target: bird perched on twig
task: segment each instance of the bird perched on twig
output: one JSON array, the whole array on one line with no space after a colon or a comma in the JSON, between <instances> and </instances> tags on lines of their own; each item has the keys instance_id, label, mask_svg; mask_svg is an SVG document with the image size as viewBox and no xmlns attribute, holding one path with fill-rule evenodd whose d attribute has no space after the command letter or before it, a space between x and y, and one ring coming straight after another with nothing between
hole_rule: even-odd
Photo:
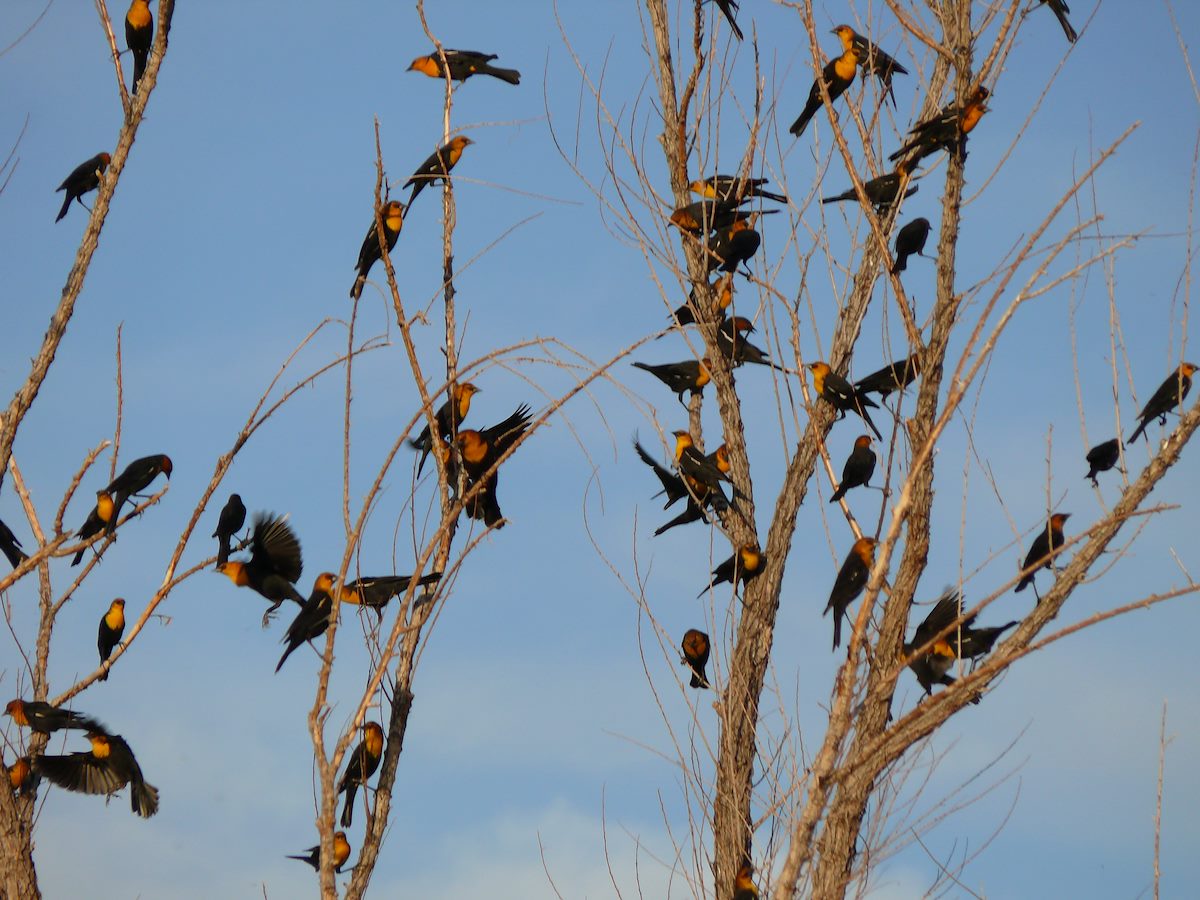
<instances>
[{"instance_id":1,"label":"bird perched on twig","mask_svg":"<svg viewBox=\"0 0 1200 900\"><path fill-rule=\"evenodd\" d=\"M862 592L866 586L870 570L874 564L874 552L876 540L864 536L855 542L838 573L823 615L833 609L834 615L833 647L835 651L840 644L841 624L849 606Z\"/></svg>"},{"instance_id":2,"label":"bird perched on twig","mask_svg":"<svg viewBox=\"0 0 1200 900\"><path fill-rule=\"evenodd\" d=\"M231 549L231 544L233 537L239 534L245 523L247 511L239 495L233 492L219 515L218 524L211 537L218 539L217 568L219 569L228 559Z\"/></svg>"},{"instance_id":3,"label":"bird perched on twig","mask_svg":"<svg viewBox=\"0 0 1200 900\"><path fill-rule=\"evenodd\" d=\"M351 754L349 761L338 786L338 793L346 793L340 823L345 829L352 826L354 801L358 787L365 787L367 781L378 768L384 750L384 733L381 726L374 722L365 722L362 727L364 737Z\"/></svg>"},{"instance_id":4,"label":"bird perched on twig","mask_svg":"<svg viewBox=\"0 0 1200 900\"><path fill-rule=\"evenodd\" d=\"M334 872L340 873L351 852L351 848L344 831L338 831L333 835L334 865ZM320 869L320 843L308 849L303 855L290 855L285 858L303 861L312 866L315 871Z\"/></svg>"},{"instance_id":5,"label":"bird perched on twig","mask_svg":"<svg viewBox=\"0 0 1200 900\"><path fill-rule=\"evenodd\" d=\"M1156 390L1139 414L1140 423L1127 442L1131 443L1139 437L1151 421L1158 418L1161 425L1165 425L1167 413L1181 404L1190 391L1193 375L1197 369L1197 365L1184 361Z\"/></svg>"},{"instance_id":6,"label":"bird perched on twig","mask_svg":"<svg viewBox=\"0 0 1200 900\"><path fill-rule=\"evenodd\" d=\"M837 502L843 498L848 490L854 487L868 486L870 478L874 471L877 460L876 455L871 448L871 438L867 435L861 435L856 440L852 451L845 463L841 482L828 502Z\"/></svg>"},{"instance_id":7,"label":"bird perched on twig","mask_svg":"<svg viewBox=\"0 0 1200 900\"><path fill-rule=\"evenodd\" d=\"M832 371L828 364L819 361L808 365L813 374L813 381L816 392L839 412L838 419L843 418L847 411L855 411L871 429L878 439L882 441L882 436L867 412L868 407L878 408L878 404L871 400L863 390L854 388L845 378Z\"/></svg>"},{"instance_id":8,"label":"bird perched on twig","mask_svg":"<svg viewBox=\"0 0 1200 900\"><path fill-rule=\"evenodd\" d=\"M460 424L469 412L473 396L483 391L470 382L461 382L454 385L451 389L451 398L445 401L438 409L434 417L440 439L444 442L451 440ZM430 428L427 423L417 437L409 441L410 447L421 452L417 470L419 476L433 445Z\"/></svg>"},{"instance_id":9,"label":"bird perched on twig","mask_svg":"<svg viewBox=\"0 0 1200 900\"><path fill-rule=\"evenodd\" d=\"M77 200L82 207L88 209L81 199L82 195L98 188L101 177L111 162L111 156L105 151L78 165L64 180L56 190L65 192L64 201L55 222L60 221L67 213L72 202Z\"/></svg>"},{"instance_id":10,"label":"bird perched on twig","mask_svg":"<svg viewBox=\"0 0 1200 900\"><path fill-rule=\"evenodd\" d=\"M709 685L705 670L710 654L711 649L709 635L695 628L687 630L682 641L682 664L687 666L691 669L690 687L696 689L708 689Z\"/></svg>"},{"instance_id":11,"label":"bird perched on twig","mask_svg":"<svg viewBox=\"0 0 1200 900\"><path fill-rule=\"evenodd\" d=\"M898 170L865 181L863 187L864 195L880 216L901 197L901 186L906 183L906 170ZM853 187L840 194L823 198L822 204L858 199L858 195ZM917 193L918 185L913 185L903 193L903 199Z\"/></svg>"},{"instance_id":12,"label":"bird perched on twig","mask_svg":"<svg viewBox=\"0 0 1200 900\"><path fill-rule=\"evenodd\" d=\"M839 57L833 59L826 64L821 74L813 83L806 104L801 113L788 130L798 138L802 135L812 117L822 105L821 84L825 84L831 104L837 100L853 82L861 58L859 49L851 46Z\"/></svg>"},{"instance_id":13,"label":"bird perched on twig","mask_svg":"<svg viewBox=\"0 0 1200 900\"><path fill-rule=\"evenodd\" d=\"M446 63L451 79L462 82L476 74L488 75L513 85L519 85L521 76L518 70L490 65L491 61L497 59L499 55L466 50L443 49ZM433 78L445 78L441 57L435 52L425 56L418 57L411 62L408 71L416 71Z\"/></svg>"},{"instance_id":14,"label":"bird perched on twig","mask_svg":"<svg viewBox=\"0 0 1200 900\"><path fill-rule=\"evenodd\" d=\"M441 180L443 184L449 185L449 174L458 162L466 146L475 143L470 138L460 135L453 138L427 158L402 187L405 188L412 187L408 205L410 209L416 197L426 185Z\"/></svg>"},{"instance_id":15,"label":"bird perched on twig","mask_svg":"<svg viewBox=\"0 0 1200 900\"><path fill-rule=\"evenodd\" d=\"M112 601L108 610L101 618L99 623L97 643L100 660L102 664L108 660L122 637L125 625L125 618L124 614L125 600L121 598L117 598ZM108 680L109 671L105 670L98 680Z\"/></svg>"},{"instance_id":16,"label":"bird perched on twig","mask_svg":"<svg viewBox=\"0 0 1200 900\"><path fill-rule=\"evenodd\" d=\"M766 560L766 556L757 545L746 545L738 548L736 552L713 569L711 583L697 595L702 597L705 592L722 583L732 583L736 589L739 582L743 588L750 581L762 573Z\"/></svg>"},{"instance_id":17,"label":"bird perched on twig","mask_svg":"<svg viewBox=\"0 0 1200 900\"><path fill-rule=\"evenodd\" d=\"M139 83L146 69L153 40L153 17L147 0L132 0L125 19L125 32L127 47L132 54L134 62L131 93L136 94Z\"/></svg>"},{"instance_id":18,"label":"bird perched on twig","mask_svg":"<svg viewBox=\"0 0 1200 900\"><path fill-rule=\"evenodd\" d=\"M896 104L892 82L894 74L909 74L907 70L894 58L883 51L848 25L843 24L836 27L831 31L841 39L844 51L857 50L858 60L864 71L872 73L879 79L885 96L890 98L895 108Z\"/></svg>"},{"instance_id":19,"label":"bird perched on twig","mask_svg":"<svg viewBox=\"0 0 1200 900\"><path fill-rule=\"evenodd\" d=\"M891 269L891 274L897 274L906 270L908 257L914 255L922 256L931 228L930 222L926 218L919 217L905 224L898 233L895 242L895 262Z\"/></svg>"},{"instance_id":20,"label":"bird perched on twig","mask_svg":"<svg viewBox=\"0 0 1200 900\"><path fill-rule=\"evenodd\" d=\"M1034 584L1036 571L1042 567L1053 571L1053 562L1051 555L1064 544L1063 525L1071 513L1053 513L1050 518L1045 529L1040 532L1034 540L1021 567L1023 575L1015 588L1016 593L1022 591L1029 585Z\"/></svg>"},{"instance_id":21,"label":"bird perched on twig","mask_svg":"<svg viewBox=\"0 0 1200 900\"><path fill-rule=\"evenodd\" d=\"M1091 480L1094 486L1098 487L1097 474L1114 468L1119 461L1121 448L1119 438L1114 438L1092 447L1086 455L1086 460L1091 468L1084 478Z\"/></svg>"},{"instance_id":22,"label":"bird perched on twig","mask_svg":"<svg viewBox=\"0 0 1200 900\"><path fill-rule=\"evenodd\" d=\"M372 267L382 256L376 226L376 221L373 217L371 223L361 246L356 266L356 277L350 292L350 297L355 300L359 299L366 279ZM394 250L403 227L405 210L404 204L394 200L386 203L380 211L379 219L382 223L385 243L389 254Z\"/></svg>"}]
</instances>

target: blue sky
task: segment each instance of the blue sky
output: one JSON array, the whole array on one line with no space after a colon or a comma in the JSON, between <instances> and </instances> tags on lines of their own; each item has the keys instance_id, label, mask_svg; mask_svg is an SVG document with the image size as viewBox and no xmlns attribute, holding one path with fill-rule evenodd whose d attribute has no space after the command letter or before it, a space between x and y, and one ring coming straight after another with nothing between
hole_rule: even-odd
<instances>
[{"instance_id":1,"label":"blue sky","mask_svg":"<svg viewBox=\"0 0 1200 900\"><path fill-rule=\"evenodd\" d=\"M165 501L129 526L64 613L54 638L53 693L94 668L96 622L115 595L143 605L216 462L287 353L326 316L341 320L373 197L375 116L389 179L403 181L441 139L439 84L404 69L429 48L411 6L375 3L276 6L220 2L178 6L170 49L58 361L17 439L16 456L46 521L87 450L113 434L115 331L123 324L125 410L121 461L168 452L176 469ZM545 866L564 897L632 896L690 897L687 882L663 866L688 821L669 732L717 737L711 696L679 691L676 643L689 626L710 631L720 673L729 629L724 596L695 598L727 544L698 525L651 538L665 515L628 443L635 430L649 447L685 421L672 396L622 362L612 383L599 383L506 464L500 498L511 525L486 538L465 566L423 653L390 834L373 885L379 896L552 898ZM985 381L940 441L934 542L921 600L962 577L970 600L1010 579L1051 496L1076 535L1115 502L1121 476L1109 472L1097 494L1082 478L1087 447L1114 435L1109 292L1123 328L1118 383L1122 432L1186 347L1187 259L1199 109L1164 5L1101 4L1018 144L1012 142L1068 47L1048 10L1032 10L970 147L968 195L994 180L964 210L959 279L967 291L1021 243L1095 154L1136 121L1141 124L1081 199L1080 219L1102 211L1101 235L1147 235L1113 260L1025 305L1000 341ZM914 807L919 814L1004 753L976 785L1006 780L880 865L871 896L918 897L936 877L935 861L988 844L963 881L988 898L1142 896L1150 885L1159 717L1169 703L1162 893L1174 897L1197 880L1200 736L1193 639L1200 620L1193 598L1094 627L1026 660L934 737L921 759L939 759ZM304 648L274 677L283 623L260 631L261 600L209 571L177 589L111 676L76 701L128 739L163 802L152 822L131 817L126 804L52 791L39 817L36 852L45 896L78 894L103 865L111 897L288 897L317 892L310 869L283 858L315 842L311 749L305 725L318 661ZM620 239L552 142L548 120L588 180L606 183L595 111L554 20L647 158L657 192L665 193L638 5L467 2L429 15L445 44L491 51L524 74L520 88L476 78L457 92L454 122L475 140L456 171L458 292L464 360L534 337L555 337L599 361L660 328L679 292L658 293L639 249ZM63 176L115 140L121 116L108 51L92 9L56 2L30 35L1 58L0 143L12 142L29 116L16 171L0 202L9 315L0 386L6 397L23 381L76 249L84 210L53 225ZM303 587L341 558L341 376L304 390L242 453L197 529L184 564L213 553L208 536L231 489L252 508L288 512L305 548ZM822 483L803 505L784 590L763 733L816 745L836 664L821 610L851 535ZM785 133L813 81L806 37L795 11L744 0L739 22L756 27L778 127L766 131L767 168L795 199L848 186L839 158L822 179L831 138L824 112L799 142ZM756 272L778 264L777 289L800 301L801 350L809 361L828 347L849 264L844 221L862 232L856 208L808 206L768 218ZM1198 494L1191 450L1150 499L1177 506L1150 520L1129 554L1071 598L1059 624L1184 583L1198 561L1191 516ZM360 493L419 402L388 306L368 287L358 330L394 340L356 365L353 490ZM762 535L795 430L780 438L776 407L799 391L765 370L739 372ZM438 309L439 192L428 189L411 212L393 260L406 305ZM496 423L522 402L545 405L527 377L556 397L574 383L561 369L518 361L481 372L471 423ZM395 528L413 486L410 456L394 467L362 552L363 573L408 572L413 556L411 527ZM723 26L717 46L734 54L724 130L696 165L733 168L746 139L732 102L751 103L754 71L749 44L728 49ZM919 107L918 76L931 65L882 8L857 9L914 75L897 80L896 130L905 130ZM368 664L353 614L340 634L330 729L343 728ZM852 367L860 375L878 367L902 332L877 301ZM66 527L78 527L108 473L106 454L67 508ZM913 259L904 282L923 316L932 302L933 264ZM0 9L0 44L23 31L42 5L19 0ZM301 371L341 353L345 333L335 322L300 357ZM903 211L940 221L939 167ZM8 593L17 634L29 634L35 586L24 582ZM801 288L797 259L827 222L836 266L817 253ZM1034 598L1008 593L982 615L985 624L1023 616ZM686 358L686 344L672 335L633 354L652 363ZM786 310L741 288L761 328L787 325ZM828 447L838 469L860 430L848 422L834 427ZM666 648L610 566L632 584L637 571ZM822 48L837 47L826 29L851 16L837 3L816 9ZM29 534L10 486L0 497L0 515L23 539ZM5 636L0 673L12 696L20 656ZM439 371L438 328L418 334L428 373ZM850 494L861 521L878 517L879 493ZM1200 34L1200 11L1176 4L1182 34ZM1082 32L1096 5L1078 0L1071 18ZM988 285L966 307L964 332L979 316ZM920 690L905 674L898 701L907 710ZM1075 223L1074 207L1050 229L1047 243ZM1073 249L1050 268L1061 275L1077 262ZM880 150L899 145L886 116ZM60 588L70 575L61 559L51 567ZM1073 372L1082 379L1084 437Z\"/></svg>"}]
</instances>

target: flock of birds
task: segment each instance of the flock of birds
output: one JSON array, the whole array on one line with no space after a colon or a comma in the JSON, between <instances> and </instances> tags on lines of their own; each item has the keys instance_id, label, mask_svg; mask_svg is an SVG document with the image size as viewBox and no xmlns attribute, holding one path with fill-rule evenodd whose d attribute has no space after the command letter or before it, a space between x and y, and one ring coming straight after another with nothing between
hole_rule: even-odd
<instances>
[{"instance_id":1,"label":"flock of birds","mask_svg":"<svg viewBox=\"0 0 1200 900\"><path fill-rule=\"evenodd\" d=\"M338 586L335 574L322 571L307 599L296 589L303 567L299 540L285 517L259 512L237 550L250 552L242 561L229 558L248 514L237 493L222 510L213 536L218 542L216 569L238 586L251 588L272 604L263 617L264 628L285 600L300 606L282 641L286 644L277 672L294 650L324 634L331 621L335 598L382 613L389 600L413 588L435 585L442 575L362 577ZM762 239L753 226L767 211L742 208L751 198L787 204L787 197L766 189L767 179L715 175L690 184L702 199L673 211L669 221L701 246L716 280L707 287L711 305L695 292L672 315L677 328L703 322L717 324L716 349L732 368L751 363L787 371L745 337L756 329L750 320L731 314L735 274L755 256ZM6 768L12 790L31 796L41 776L66 790L109 795L129 784L133 812L147 818L158 810L158 790L146 782L128 742L90 716L37 701L13 699L4 710L16 724L44 737L63 729L84 731L91 749L64 755L23 755ZM418 475L431 452L467 514L496 529L505 525L496 494L500 464L529 428L532 413L524 404L498 424L478 430L460 428L480 388L460 381L411 446L420 453ZM966 140L987 110L988 89L979 84L964 98L914 126L904 144L889 157L895 169L821 202L863 201L882 213L917 190L908 177L920 160L940 151L964 154ZM663 466L635 439L635 452L657 477L668 508L683 499L684 511L655 530L657 536L672 528L737 512L738 493L724 494L731 466L725 446L705 455L687 430L678 430L673 459ZM959 593L947 589L903 648L923 690L955 682L948 673L956 660L976 659L988 653L1002 633L1018 623L976 629L973 616L963 618ZM358 299L373 265L394 249L414 200L428 183L445 182L471 140L457 135L425 160L403 187L412 189L407 204L389 199L377 212L362 243L350 296ZM835 27L843 51L823 68L790 132L800 137L823 104L837 101L861 69L876 76L894 105L893 77L908 70L848 25ZM869 411L881 408L870 396L902 391L921 375L919 351L852 383L824 362L809 363L816 393L842 416L853 411L882 440ZM79 565L88 546L97 545L98 555L111 542L126 501L140 496L160 474L171 477L171 458L160 454L137 459L97 494L97 502L76 535L82 542L71 565ZM445 49L414 59L408 70L459 82L480 73L517 86L521 73L492 65L495 54ZM834 613L833 648L840 646L842 620L864 588L874 560L875 539L858 538L837 575L825 611ZM368 721L337 788L346 795L340 821L343 829L352 826L355 793L376 771L384 750L384 730ZM685 406L684 394L699 395L711 379L711 358L661 364L633 363L661 380ZM1153 422L1182 404L1197 366L1182 362L1143 407L1131 443ZM1023 562L1017 592L1031 584L1039 568L1052 568L1068 514L1055 512L1033 542ZM154 33L148 0L133 0L126 18L126 39L134 60L133 93L146 67ZM744 586L763 571L766 556L756 544L741 547L714 569L703 593L725 583ZM849 490L868 486L877 462L870 435L857 436L831 501L845 503ZM111 157L101 152L74 169L57 189L66 194L56 222L100 184ZM125 600L117 597L99 621L100 679L106 679L125 627ZM682 649L692 688L709 688L710 637L694 627L684 634ZM932 225L917 217L898 230L892 274L905 272L909 256L922 255ZM1114 437L1087 453L1090 480L1119 464L1122 444ZM0 548L15 568L26 559L19 539L0 521ZM748 863L737 875L735 900L757 897ZM334 869L340 872L352 852L344 831L335 832ZM1062 0L1046 0L1071 42L1076 39ZM739 39L736 0L715 0ZM319 844L296 858L320 867Z\"/></svg>"}]
</instances>

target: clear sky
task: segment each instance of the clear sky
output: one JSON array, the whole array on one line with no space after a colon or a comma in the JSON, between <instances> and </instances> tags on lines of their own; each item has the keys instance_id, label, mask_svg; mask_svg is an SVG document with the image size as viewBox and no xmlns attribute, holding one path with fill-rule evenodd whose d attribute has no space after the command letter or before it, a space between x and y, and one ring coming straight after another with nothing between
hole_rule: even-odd
<instances>
[{"instance_id":1,"label":"clear sky","mask_svg":"<svg viewBox=\"0 0 1200 900\"><path fill-rule=\"evenodd\" d=\"M16 457L47 523L86 452L113 433L115 332L122 324L125 404L121 460L169 452L176 470L164 502L127 527L62 616L53 644L52 694L94 668L96 623L115 595L141 610L216 463L285 356L321 320L347 317L354 262L371 213L377 117L389 180L402 182L441 140L440 84L404 69L429 47L410 4L268 3L179 3L168 55L59 358L16 442ZM697 524L652 538L665 515L628 439L636 430L649 447L686 420L668 392L624 362L506 464L500 498L510 526L486 538L464 567L422 655L390 834L372 886L379 897L554 897L548 874L564 897L692 895L672 861L671 836L689 828L671 736L696 736L703 773L717 733L711 696L680 691L677 642L688 626L712 633L719 686L729 630L724 597L695 599L727 543ZM1046 240L1098 209L1105 218L1090 234L1143 237L1112 260L1026 304L1000 342L984 382L939 443L935 540L920 600L963 578L969 601L1010 580L1047 505L1074 513L1067 533L1080 533L1116 501L1122 476L1108 472L1096 493L1083 479L1086 448L1117 433L1129 434L1137 409L1185 353L1199 104L1165 4L1076 1L1071 18L1083 36L1071 52L1048 9L1032 9L971 145L958 283L970 291L1025 239L1096 153L1134 123L1141 124ZM1200 726L1195 649L1200 613L1190 596L1086 631L1024 661L932 739L899 799L920 817L985 768L957 800L994 788L912 840L912 818L896 820L899 851L877 868L872 897L919 897L945 861L977 853L963 884L988 898L1145 896L1151 882L1158 728L1168 702L1162 895L1179 897L1200 880ZM163 799L160 815L144 822L118 802L50 790L36 829L38 872L46 897L299 897L317 892L311 869L283 858L315 843L311 748L306 727L318 659L305 647L275 676L284 621L260 630L261 599L208 571L178 589L110 676L75 702L126 737ZM453 121L475 140L456 170L458 284L465 360L532 337L555 337L597 361L656 331L682 297L662 267L663 298L643 258L568 164L612 197L600 145L611 140L570 56L573 49L666 197L639 5L470 2L430 5L431 25L447 45L491 51L524 74L520 87L477 78L458 91ZM86 213L77 206L56 226L57 186L72 167L114 143L122 117L109 52L91 5L59 1L0 62L0 145L14 143L28 116L15 173L0 199L0 236L8 301L0 389L6 398L24 379L77 248ZM800 301L801 348L807 361L822 356L855 259L814 257L802 289L798 261L827 223L835 258L859 212L810 202L848 186L823 111L800 142L786 134L813 81L807 39L797 13L764 0L742 0L743 46L717 38L732 67L721 134L694 166L734 169L746 142L739 108L753 105L755 33L771 116L765 167L797 205L765 223L756 272L777 266L776 288ZM252 509L289 513L305 549L303 588L341 559L341 373L301 393L243 452L197 528L184 565L215 552L208 535L230 490ZM804 504L784 586L763 734L817 744L836 665L822 608L851 536L823 481ZM1170 507L1147 522L1132 550L1072 597L1057 625L1184 583L1197 568L1195 447L1150 499ZM393 340L355 367L353 489L360 493L419 403L388 305L368 286L358 330ZM786 377L739 371L760 520L764 532L796 426L781 440L777 404L799 394ZM919 78L933 64L881 5L826 5L816 10L822 48L834 52L833 24L869 16L871 34L908 67L878 149L890 153L920 107ZM405 304L439 313L440 192L428 189L412 208L394 258ZM517 359L480 373L472 424L493 424L524 402L540 407L572 384L569 372ZM361 554L365 575L410 571L412 456L394 467ZM352 611L339 639L330 731L344 727L369 661ZM873 311L853 363L855 374L876 369L902 332ZM10 44L44 8L40 0L0 6L0 44ZM65 527L79 527L108 472L106 454L67 507ZM346 332L335 322L300 356L299 372L342 353ZM933 263L913 259L904 282L923 316L931 307ZM17 635L30 635L36 588L30 579L7 595ZM902 213L940 220L939 167ZM786 309L741 288L762 330L787 326ZM0 638L0 680L15 697L21 657L10 635ZM1031 594L1002 596L980 621L999 624L1030 610ZM674 334L633 354L650 363L687 358L686 344ZM860 430L851 421L834 426L829 447L838 468ZM426 371L438 377L440 327L419 330ZM11 483L0 496L0 516L29 543ZM1113 384L1109 301L1121 320L1120 380ZM1173 5L1184 38L1200 35L1200 9ZM862 522L878 517L879 493L850 494ZM640 579L666 648L626 587ZM1097 249L1088 239L1050 268L1060 275ZM966 304L964 333L980 315L988 284ZM906 672L897 703L908 710L920 691ZM58 589L70 583L65 559L51 565ZM1127 460L1134 475L1148 458L1142 445ZM1062 65L1033 120L1027 114Z\"/></svg>"}]
</instances>

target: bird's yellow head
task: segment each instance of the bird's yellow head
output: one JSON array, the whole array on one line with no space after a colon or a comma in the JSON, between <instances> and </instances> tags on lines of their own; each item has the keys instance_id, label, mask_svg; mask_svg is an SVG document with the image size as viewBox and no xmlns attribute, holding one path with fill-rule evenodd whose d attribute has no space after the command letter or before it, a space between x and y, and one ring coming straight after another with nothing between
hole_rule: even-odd
<instances>
[{"instance_id":1,"label":"bird's yellow head","mask_svg":"<svg viewBox=\"0 0 1200 900\"><path fill-rule=\"evenodd\" d=\"M849 49L853 44L853 40L855 36L855 31L849 25L841 24L832 29L831 33L837 36L841 39L844 49Z\"/></svg>"},{"instance_id":2,"label":"bird's yellow head","mask_svg":"<svg viewBox=\"0 0 1200 900\"><path fill-rule=\"evenodd\" d=\"M956 655L950 643L945 639L939 639L934 643L929 652L931 656L939 657L944 660L951 661L955 659Z\"/></svg>"},{"instance_id":3,"label":"bird's yellow head","mask_svg":"<svg viewBox=\"0 0 1200 900\"><path fill-rule=\"evenodd\" d=\"M439 61L437 57L430 55L415 58L410 64L407 71L416 71L431 77L437 78L441 76Z\"/></svg>"},{"instance_id":4,"label":"bird's yellow head","mask_svg":"<svg viewBox=\"0 0 1200 900\"><path fill-rule=\"evenodd\" d=\"M872 441L869 435L861 435L856 440L854 445L855 449L861 449L870 448Z\"/></svg>"},{"instance_id":5,"label":"bird's yellow head","mask_svg":"<svg viewBox=\"0 0 1200 900\"><path fill-rule=\"evenodd\" d=\"M115 598L110 605L110 611L124 611L127 602L122 598Z\"/></svg>"},{"instance_id":6,"label":"bird's yellow head","mask_svg":"<svg viewBox=\"0 0 1200 900\"><path fill-rule=\"evenodd\" d=\"M474 143L472 139L462 135L458 135L450 140L449 145L455 153L461 153L465 147Z\"/></svg>"},{"instance_id":7,"label":"bird's yellow head","mask_svg":"<svg viewBox=\"0 0 1200 900\"><path fill-rule=\"evenodd\" d=\"M875 539L868 537L863 537L855 542L852 549L852 553L859 558L861 562L869 568L874 565L874 551L877 543Z\"/></svg>"},{"instance_id":8,"label":"bird's yellow head","mask_svg":"<svg viewBox=\"0 0 1200 900\"><path fill-rule=\"evenodd\" d=\"M92 746L92 755L98 759L103 759L109 757L111 752L111 747L109 736L105 734L96 732L88 732L86 736Z\"/></svg>"},{"instance_id":9,"label":"bird's yellow head","mask_svg":"<svg viewBox=\"0 0 1200 900\"><path fill-rule=\"evenodd\" d=\"M832 372L830 368L825 362L813 362L806 367L813 373L813 383L818 393L823 392L826 377Z\"/></svg>"},{"instance_id":10,"label":"bird's yellow head","mask_svg":"<svg viewBox=\"0 0 1200 900\"><path fill-rule=\"evenodd\" d=\"M160 456L159 467L161 472L165 474L168 479L170 479L173 469L173 463L169 456L164 454Z\"/></svg>"},{"instance_id":11,"label":"bird's yellow head","mask_svg":"<svg viewBox=\"0 0 1200 900\"><path fill-rule=\"evenodd\" d=\"M714 460L717 467L722 473L728 473L732 467L727 445L723 444L714 452Z\"/></svg>"},{"instance_id":12,"label":"bird's yellow head","mask_svg":"<svg viewBox=\"0 0 1200 900\"><path fill-rule=\"evenodd\" d=\"M757 545L749 545L739 548L739 555L741 560L742 568L745 572L757 572L761 565L763 560L763 555L760 549Z\"/></svg>"},{"instance_id":13,"label":"bird's yellow head","mask_svg":"<svg viewBox=\"0 0 1200 900\"><path fill-rule=\"evenodd\" d=\"M482 462L488 450L488 444L480 433L475 430L468 429L458 433L457 441L461 455L467 463L478 464Z\"/></svg>"},{"instance_id":14,"label":"bird's yellow head","mask_svg":"<svg viewBox=\"0 0 1200 900\"><path fill-rule=\"evenodd\" d=\"M18 725L27 726L28 724L24 711L24 701L20 699L14 699L7 703L5 709L5 715L11 716Z\"/></svg>"},{"instance_id":15,"label":"bird's yellow head","mask_svg":"<svg viewBox=\"0 0 1200 900\"><path fill-rule=\"evenodd\" d=\"M377 757L381 755L383 747L383 741L384 735L382 727L378 723L372 722L368 722L363 725L364 737L368 752L373 756Z\"/></svg>"},{"instance_id":16,"label":"bird's yellow head","mask_svg":"<svg viewBox=\"0 0 1200 900\"><path fill-rule=\"evenodd\" d=\"M677 461L687 448L694 446L694 441L688 431L681 430L673 432L673 435L676 439L676 444L675 457Z\"/></svg>"},{"instance_id":17,"label":"bird's yellow head","mask_svg":"<svg viewBox=\"0 0 1200 900\"><path fill-rule=\"evenodd\" d=\"M244 563L237 561L228 561L228 560L217 566L217 571L225 575L237 586L246 586L249 582L249 578Z\"/></svg>"},{"instance_id":18,"label":"bird's yellow head","mask_svg":"<svg viewBox=\"0 0 1200 900\"><path fill-rule=\"evenodd\" d=\"M105 172L111 161L111 155L105 152L98 155L99 162L97 167L100 172Z\"/></svg>"},{"instance_id":19,"label":"bird's yellow head","mask_svg":"<svg viewBox=\"0 0 1200 900\"><path fill-rule=\"evenodd\" d=\"M25 784L31 773L31 765L29 757L23 756L16 759L12 765L7 768L7 773L11 789L15 791L20 790Z\"/></svg>"},{"instance_id":20,"label":"bird's yellow head","mask_svg":"<svg viewBox=\"0 0 1200 900\"><path fill-rule=\"evenodd\" d=\"M315 579L314 584L313 593L319 593L330 594L336 578L335 573L326 572L322 572Z\"/></svg>"},{"instance_id":21,"label":"bird's yellow head","mask_svg":"<svg viewBox=\"0 0 1200 900\"><path fill-rule=\"evenodd\" d=\"M1071 513L1056 513L1051 516L1050 522L1052 530L1061 531L1066 520L1070 517Z\"/></svg>"},{"instance_id":22,"label":"bird's yellow head","mask_svg":"<svg viewBox=\"0 0 1200 900\"><path fill-rule=\"evenodd\" d=\"M1187 362L1185 362L1180 365L1179 370L1184 377L1191 377L1198 369L1197 365Z\"/></svg>"}]
</instances>

